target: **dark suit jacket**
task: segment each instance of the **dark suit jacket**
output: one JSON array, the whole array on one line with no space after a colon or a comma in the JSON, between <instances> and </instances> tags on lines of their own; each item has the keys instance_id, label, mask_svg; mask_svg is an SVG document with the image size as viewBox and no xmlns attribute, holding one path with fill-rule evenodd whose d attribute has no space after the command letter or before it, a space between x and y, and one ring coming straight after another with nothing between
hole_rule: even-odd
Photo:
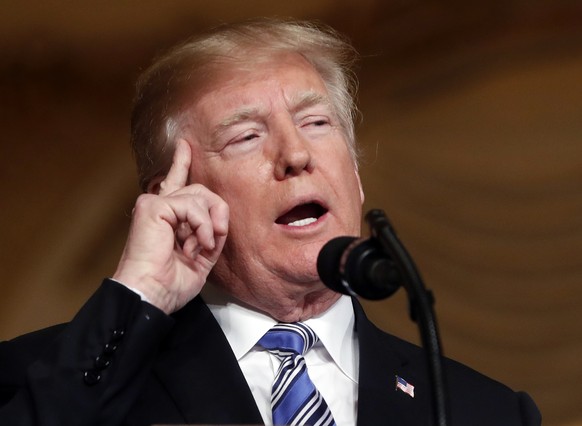
<instances>
[{"instance_id":1,"label":"dark suit jacket","mask_svg":"<svg viewBox=\"0 0 582 426\"><path fill-rule=\"evenodd\" d=\"M139 299L134 293L115 283L107 280L69 324L57 326L0 343L0 425L83 425L140 425L181 423L196 424L261 424L262 420L250 391L226 339L215 319L201 299L197 298L171 317ZM353 300L360 348L360 363L358 405L358 425L431 425L430 390L423 353L420 348L380 331L366 317L359 303ZM456 362L447 360L445 364L449 386L453 425L535 425L541 423L539 411L529 396L512 390ZM415 386L414 398L395 388L396 374Z\"/></svg>"}]
</instances>

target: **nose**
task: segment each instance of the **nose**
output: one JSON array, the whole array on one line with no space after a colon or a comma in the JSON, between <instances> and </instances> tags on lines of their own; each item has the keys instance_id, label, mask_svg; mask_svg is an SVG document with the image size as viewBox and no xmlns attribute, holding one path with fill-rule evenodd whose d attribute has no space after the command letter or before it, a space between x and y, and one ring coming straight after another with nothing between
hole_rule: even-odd
<instances>
[{"instance_id":1,"label":"nose","mask_svg":"<svg viewBox=\"0 0 582 426\"><path fill-rule=\"evenodd\" d=\"M287 126L276 136L277 152L277 157L275 165L275 175L278 180L282 180L293 176L297 176L305 171L310 172L313 166L313 160L310 148L309 143L303 136L297 128L294 126Z\"/></svg>"}]
</instances>

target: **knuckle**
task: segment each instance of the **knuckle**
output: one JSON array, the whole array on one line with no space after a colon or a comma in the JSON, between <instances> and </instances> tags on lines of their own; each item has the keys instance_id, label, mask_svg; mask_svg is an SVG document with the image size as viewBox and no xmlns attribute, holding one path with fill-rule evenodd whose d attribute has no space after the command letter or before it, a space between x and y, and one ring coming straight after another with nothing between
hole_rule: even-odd
<instances>
[{"instance_id":1,"label":"knuckle","mask_svg":"<svg viewBox=\"0 0 582 426\"><path fill-rule=\"evenodd\" d=\"M161 193L165 193L167 192L169 188L169 184L167 180L168 178L167 176L166 179L162 180L159 184L159 192Z\"/></svg>"},{"instance_id":2,"label":"knuckle","mask_svg":"<svg viewBox=\"0 0 582 426\"><path fill-rule=\"evenodd\" d=\"M148 209L150 208L156 197L155 195L145 193L138 196L135 203L133 211L134 215L135 214Z\"/></svg>"}]
</instances>

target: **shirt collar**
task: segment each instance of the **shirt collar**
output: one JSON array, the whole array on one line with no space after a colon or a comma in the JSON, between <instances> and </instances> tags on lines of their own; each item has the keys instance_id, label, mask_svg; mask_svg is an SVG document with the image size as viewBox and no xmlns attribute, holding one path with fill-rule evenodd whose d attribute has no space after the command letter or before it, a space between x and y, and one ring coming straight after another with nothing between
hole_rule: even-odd
<instances>
[{"instance_id":1,"label":"shirt collar","mask_svg":"<svg viewBox=\"0 0 582 426\"><path fill-rule=\"evenodd\" d=\"M265 314L243 304L214 285L207 283L203 289L201 295L223 331L238 361L253 348L257 342L277 321ZM354 329L355 320L352 302L349 296L341 296L336 303L318 317L311 318L303 322L312 328L331 357L339 368L353 381L357 383L358 357L359 353L357 338Z\"/></svg>"},{"instance_id":2,"label":"shirt collar","mask_svg":"<svg viewBox=\"0 0 582 426\"><path fill-rule=\"evenodd\" d=\"M325 312L319 316L306 320L305 324L309 325L314 331L338 367L351 379L357 383L357 371L359 363L359 354L357 336L354 330L355 318L352 302L350 297L344 295L339 298L337 302Z\"/></svg>"}]
</instances>

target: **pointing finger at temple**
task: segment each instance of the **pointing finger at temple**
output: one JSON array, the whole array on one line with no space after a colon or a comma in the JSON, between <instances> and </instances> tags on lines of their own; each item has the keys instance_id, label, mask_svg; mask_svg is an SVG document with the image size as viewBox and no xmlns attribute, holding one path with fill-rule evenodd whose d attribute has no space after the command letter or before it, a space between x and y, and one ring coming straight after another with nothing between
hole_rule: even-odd
<instances>
[{"instance_id":1,"label":"pointing finger at temple","mask_svg":"<svg viewBox=\"0 0 582 426\"><path fill-rule=\"evenodd\" d=\"M172 164L168 173L164 180L160 182L159 189L159 195L167 195L186 186L188 179L189 170L191 162L191 150L188 142L183 139L179 139L176 143L176 145L173 157Z\"/></svg>"}]
</instances>

